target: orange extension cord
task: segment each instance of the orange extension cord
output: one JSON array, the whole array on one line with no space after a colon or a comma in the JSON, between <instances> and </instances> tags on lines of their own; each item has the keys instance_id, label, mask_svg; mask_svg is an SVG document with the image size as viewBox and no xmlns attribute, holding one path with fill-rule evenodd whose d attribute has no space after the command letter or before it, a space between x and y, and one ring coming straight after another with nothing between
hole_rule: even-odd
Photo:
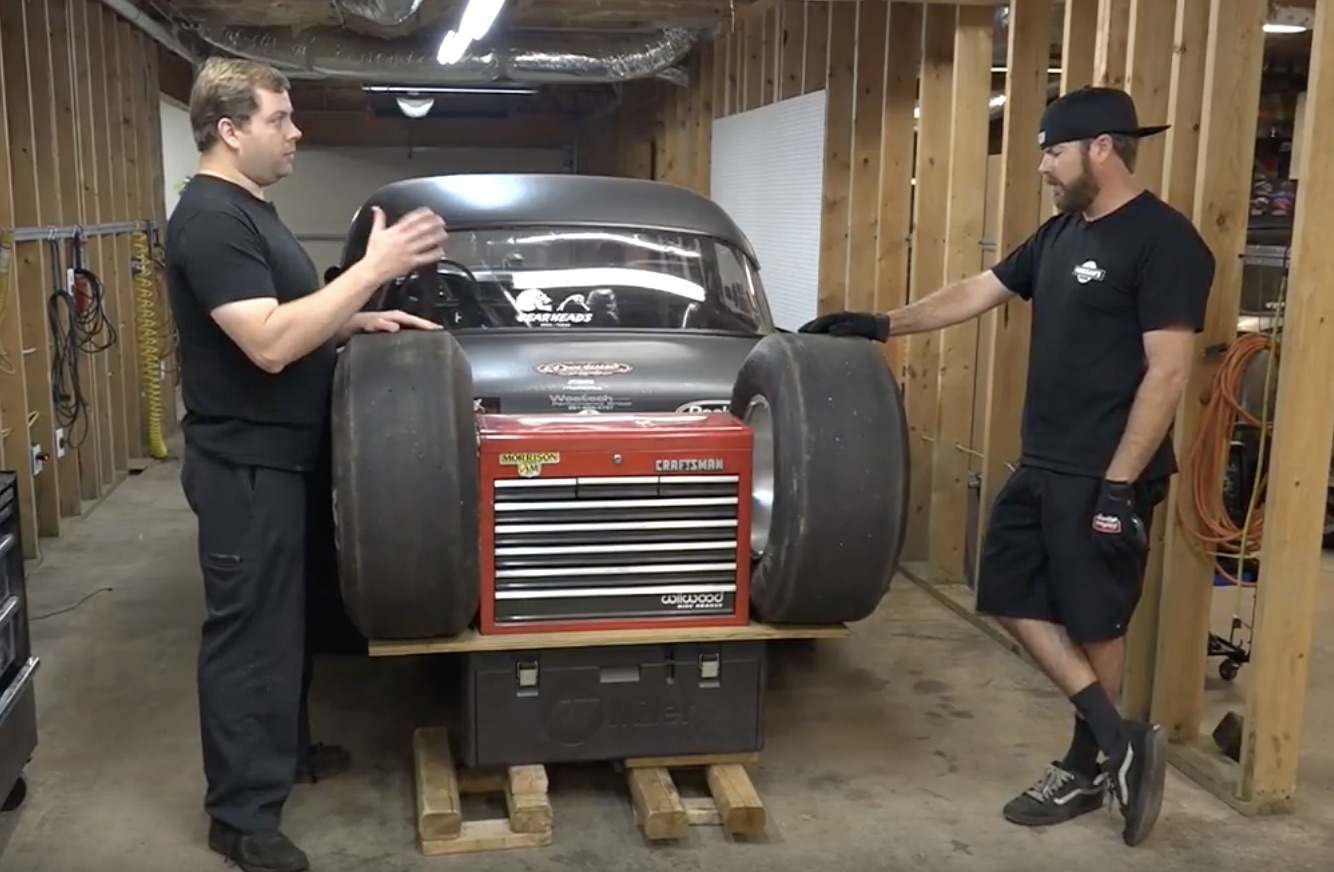
<instances>
[{"instance_id":1,"label":"orange extension cord","mask_svg":"<svg viewBox=\"0 0 1334 872\"><path fill-rule=\"evenodd\" d=\"M1246 521L1239 526L1233 521L1225 506L1223 479L1234 431L1239 421L1261 429L1260 457L1264 456L1272 425L1269 395L1277 364L1277 341L1264 333L1248 333L1240 336L1229 346L1214 377L1207 405L1183 469L1185 479L1178 490L1176 509L1181 524L1216 564L1219 573L1232 584L1245 584L1223 567L1220 558L1225 556L1239 565L1243 559L1255 556L1262 540L1264 516L1262 497L1266 478L1259 473L1250 495ZM1243 379L1252 359L1267 350L1273 350L1267 363L1263 389L1262 418L1257 418L1241 406ZM1198 524L1191 518L1181 503L1188 496Z\"/></svg>"}]
</instances>

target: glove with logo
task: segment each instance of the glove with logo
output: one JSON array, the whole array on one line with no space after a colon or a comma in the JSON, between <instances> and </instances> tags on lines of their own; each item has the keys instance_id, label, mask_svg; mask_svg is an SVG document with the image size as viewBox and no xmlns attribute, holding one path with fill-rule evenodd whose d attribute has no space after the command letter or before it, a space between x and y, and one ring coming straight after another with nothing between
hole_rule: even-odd
<instances>
[{"instance_id":1,"label":"glove with logo","mask_svg":"<svg viewBox=\"0 0 1334 872\"><path fill-rule=\"evenodd\" d=\"M889 336L890 322L888 315L882 314L844 311L821 316L800 326L799 333L824 333L835 336L852 336L885 342Z\"/></svg>"},{"instance_id":2,"label":"glove with logo","mask_svg":"<svg viewBox=\"0 0 1334 872\"><path fill-rule=\"evenodd\" d=\"M1135 508L1131 484L1124 482L1104 481L1092 518L1091 525L1096 546L1107 556L1114 558L1142 556L1147 549L1147 531Z\"/></svg>"}]
</instances>

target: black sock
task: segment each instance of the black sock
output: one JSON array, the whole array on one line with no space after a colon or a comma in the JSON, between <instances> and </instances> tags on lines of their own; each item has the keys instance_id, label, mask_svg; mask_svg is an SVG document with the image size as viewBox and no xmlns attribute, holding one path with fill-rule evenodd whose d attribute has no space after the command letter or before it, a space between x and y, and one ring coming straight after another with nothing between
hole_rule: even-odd
<instances>
[{"instance_id":1,"label":"black sock","mask_svg":"<svg viewBox=\"0 0 1334 872\"><path fill-rule=\"evenodd\" d=\"M1071 701L1087 723L1092 732L1101 751L1111 760L1119 757L1125 743L1123 736L1126 722L1101 684L1095 681L1071 697Z\"/></svg>"},{"instance_id":2,"label":"black sock","mask_svg":"<svg viewBox=\"0 0 1334 872\"><path fill-rule=\"evenodd\" d=\"M1082 717L1076 716L1071 744L1061 764L1067 770L1095 778L1098 773L1098 758L1100 750L1097 740L1087 721Z\"/></svg>"}]
</instances>

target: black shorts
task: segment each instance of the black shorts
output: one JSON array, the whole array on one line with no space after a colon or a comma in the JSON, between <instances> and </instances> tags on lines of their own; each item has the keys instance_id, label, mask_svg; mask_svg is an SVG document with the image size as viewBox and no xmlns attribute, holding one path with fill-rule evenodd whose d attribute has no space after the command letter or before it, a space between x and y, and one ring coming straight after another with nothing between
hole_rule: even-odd
<instances>
[{"instance_id":1,"label":"black shorts","mask_svg":"<svg viewBox=\"0 0 1334 872\"><path fill-rule=\"evenodd\" d=\"M992 508L982 548L977 589L976 612L997 617L1037 619L1062 625L1073 640L1082 643L1106 641L1123 637L1142 593L1145 559L1106 557L1095 545L1090 524L1101 486L1100 478L1063 473L1030 466L1020 466L1003 486ZM1152 512L1166 495L1166 480L1137 483L1136 502L1147 532L1152 524Z\"/></svg>"}]
</instances>

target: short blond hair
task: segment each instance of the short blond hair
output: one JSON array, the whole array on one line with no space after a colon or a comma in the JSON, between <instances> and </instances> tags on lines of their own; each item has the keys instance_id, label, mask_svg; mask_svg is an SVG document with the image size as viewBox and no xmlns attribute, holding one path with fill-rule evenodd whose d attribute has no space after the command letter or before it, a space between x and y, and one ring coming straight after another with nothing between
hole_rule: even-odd
<instances>
[{"instance_id":1,"label":"short blond hair","mask_svg":"<svg viewBox=\"0 0 1334 872\"><path fill-rule=\"evenodd\" d=\"M206 60L200 68L193 83L190 96L189 111L192 132L198 149L202 154L218 142L217 125L223 118L229 119L239 126L247 123L258 108L257 89L280 93L289 89L290 83L285 75L270 65L252 60L213 57Z\"/></svg>"}]
</instances>

